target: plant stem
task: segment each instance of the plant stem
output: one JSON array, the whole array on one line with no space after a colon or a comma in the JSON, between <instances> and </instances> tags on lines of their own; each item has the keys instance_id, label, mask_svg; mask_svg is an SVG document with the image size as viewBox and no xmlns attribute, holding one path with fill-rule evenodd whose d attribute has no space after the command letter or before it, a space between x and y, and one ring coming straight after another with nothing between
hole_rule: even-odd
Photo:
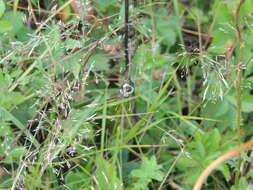
<instances>
[{"instance_id":1,"label":"plant stem","mask_svg":"<svg viewBox=\"0 0 253 190\"><path fill-rule=\"evenodd\" d=\"M242 69L241 64L243 60L243 39L241 31L239 25L238 21L239 17L239 13L242 6L245 0L240 0L240 1L238 5L234 14L234 20L237 33L238 37L239 47L240 48L239 55L239 60L237 77L236 82L236 93L237 99L236 97L237 103L237 111L236 124L238 132L238 136L239 142L242 138L242 132L240 127L241 121L241 89L242 73Z\"/></svg>"},{"instance_id":2,"label":"plant stem","mask_svg":"<svg viewBox=\"0 0 253 190\"><path fill-rule=\"evenodd\" d=\"M234 14L234 21L237 33L238 40L239 44L239 59L237 76L236 83L236 94L237 112L236 123L238 134L238 140L240 143L243 137L242 131L240 126L241 122L241 91L242 73L242 69L241 64L243 61L243 39L238 20L239 20L239 16L240 10L245 0L240 0L240 1L237 6L236 10ZM238 164L238 169L235 175L235 187L238 188L239 188L240 174L241 161L239 159Z\"/></svg>"},{"instance_id":3,"label":"plant stem","mask_svg":"<svg viewBox=\"0 0 253 190\"><path fill-rule=\"evenodd\" d=\"M178 25L177 23L178 32L180 41L180 42L183 46L184 44L184 42L182 32L181 30L182 26L180 20L180 16L179 9L178 0L173 0L173 4L175 12L175 13L177 20Z\"/></svg>"}]
</instances>

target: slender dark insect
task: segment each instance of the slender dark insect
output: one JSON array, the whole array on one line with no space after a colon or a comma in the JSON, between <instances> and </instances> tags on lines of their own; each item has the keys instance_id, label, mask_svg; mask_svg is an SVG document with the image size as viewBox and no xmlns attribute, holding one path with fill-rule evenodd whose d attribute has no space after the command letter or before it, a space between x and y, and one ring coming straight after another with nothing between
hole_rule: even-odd
<instances>
[{"instance_id":1,"label":"slender dark insect","mask_svg":"<svg viewBox=\"0 0 253 190\"><path fill-rule=\"evenodd\" d=\"M130 78L131 64L131 57L129 49L129 12L129 0L125 0L125 23L124 40L125 58L125 69L123 75L125 79L124 78L124 82L121 88L120 92L123 97L128 97L134 94L134 85Z\"/></svg>"},{"instance_id":2,"label":"slender dark insect","mask_svg":"<svg viewBox=\"0 0 253 190\"><path fill-rule=\"evenodd\" d=\"M129 0L125 0L125 65L126 63L125 68L125 72L128 72L130 69L130 64L129 49Z\"/></svg>"}]
</instances>

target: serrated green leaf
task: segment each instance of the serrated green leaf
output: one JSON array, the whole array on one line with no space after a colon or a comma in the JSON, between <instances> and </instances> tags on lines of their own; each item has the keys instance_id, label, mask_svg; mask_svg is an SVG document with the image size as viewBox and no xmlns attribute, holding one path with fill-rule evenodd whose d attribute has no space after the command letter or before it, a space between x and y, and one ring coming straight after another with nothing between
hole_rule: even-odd
<instances>
[{"instance_id":1,"label":"serrated green leaf","mask_svg":"<svg viewBox=\"0 0 253 190\"><path fill-rule=\"evenodd\" d=\"M215 151L216 153L218 149L220 144L221 139L221 135L218 129L215 128L212 132L207 135L209 135L208 140L205 147L206 147L206 149L208 152L208 154L215 154Z\"/></svg>"},{"instance_id":2,"label":"serrated green leaf","mask_svg":"<svg viewBox=\"0 0 253 190\"><path fill-rule=\"evenodd\" d=\"M154 156L153 155L150 159L146 157L143 158L142 163L139 169L136 169L132 170L130 175L134 178L136 178L138 179L133 185L136 190L146 189L148 185L151 181L153 179L158 181L162 181L164 175L159 169L163 168L162 167L162 166L157 164L156 157Z\"/></svg>"}]
</instances>

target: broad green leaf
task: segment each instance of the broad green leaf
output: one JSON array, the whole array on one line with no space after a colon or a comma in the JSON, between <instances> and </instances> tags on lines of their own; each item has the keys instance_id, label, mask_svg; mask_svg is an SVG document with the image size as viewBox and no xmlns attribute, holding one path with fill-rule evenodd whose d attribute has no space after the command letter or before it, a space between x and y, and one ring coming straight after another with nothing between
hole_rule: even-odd
<instances>
[{"instance_id":1,"label":"broad green leaf","mask_svg":"<svg viewBox=\"0 0 253 190\"><path fill-rule=\"evenodd\" d=\"M206 117L211 116L212 118L216 118L223 115L224 114L229 110L229 103L225 100L227 99L222 99L224 100L220 100L216 102L208 102L202 110L203 117L204 116Z\"/></svg>"},{"instance_id":2,"label":"broad green leaf","mask_svg":"<svg viewBox=\"0 0 253 190\"><path fill-rule=\"evenodd\" d=\"M0 34L14 30L13 29L13 25L8 21L0 21Z\"/></svg>"},{"instance_id":3,"label":"broad green leaf","mask_svg":"<svg viewBox=\"0 0 253 190\"><path fill-rule=\"evenodd\" d=\"M173 17L166 21L160 20L158 20L157 32L159 39L160 42L165 45L169 47L170 47L175 44L177 35L176 29L175 27L177 23L173 22L176 20L174 20L175 18Z\"/></svg>"},{"instance_id":4,"label":"broad green leaf","mask_svg":"<svg viewBox=\"0 0 253 190\"><path fill-rule=\"evenodd\" d=\"M167 72L171 72L172 67L171 69L172 62L173 64L176 60L176 57L172 55L168 55L170 54L166 55L162 55L154 56L147 57L147 61L145 62L144 67L143 69L147 70L158 69L166 69Z\"/></svg>"},{"instance_id":5,"label":"broad green leaf","mask_svg":"<svg viewBox=\"0 0 253 190\"><path fill-rule=\"evenodd\" d=\"M242 93L241 98L241 110L246 113L252 112L253 110L253 98L250 94L244 93ZM230 102L236 106L237 105L236 102L236 97L234 96L229 96L227 97Z\"/></svg>"},{"instance_id":6,"label":"broad green leaf","mask_svg":"<svg viewBox=\"0 0 253 190\"><path fill-rule=\"evenodd\" d=\"M91 56L87 64L92 67L92 70L101 71L101 70L105 70L109 69L109 64L108 59L102 56L103 55L96 54L98 55Z\"/></svg>"},{"instance_id":7,"label":"broad green leaf","mask_svg":"<svg viewBox=\"0 0 253 190\"><path fill-rule=\"evenodd\" d=\"M158 37L158 41L162 44L169 47L169 48L176 43L177 31L178 30L177 26L176 17L172 16L168 18L166 15L164 17L156 16L156 21L157 25L156 28L156 32ZM143 31L146 36L147 32L148 31L152 31L153 27L153 25L150 19L143 19L142 21L144 29L140 31ZM158 9L162 12L164 12L163 9ZM150 34L151 36L151 33Z\"/></svg>"},{"instance_id":8,"label":"broad green leaf","mask_svg":"<svg viewBox=\"0 0 253 190\"><path fill-rule=\"evenodd\" d=\"M249 94L243 94L241 98L242 103L241 108L243 112L248 113L253 111L253 96Z\"/></svg>"},{"instance_id":9,"label":"broad green leaf","mask_svg":"<svg viewBox=\"0 0 253 190\"><path fill-rule=\"evenodd\" d=\"M4 21L5 21L9 22L12 26L11 31L14 35L19 33L18 32L22 29L23 26L24 28L23 19L25 16L25 14L21 12L17 11L15 16L14 16L12 11L9 11L5 13L1 20ZM23 35L25 35L24 33Z\"/></svg>"},{"instance_id":10,"label":"broad green leaf","mask_svg":"<svg viewBox=\"0 0 253 190\"><path fill-rule=\"evenodd\" d=\"M211 44L209 48L208 49L209 52L215 54L224 54L227 50L229 48L233 45L235 40L236 40L236 36L234 31L229 24L228 22L226 26L226 24L220 24L216 30L214 31L213 35L213 39Z\"/></svg>"}]
</instances>

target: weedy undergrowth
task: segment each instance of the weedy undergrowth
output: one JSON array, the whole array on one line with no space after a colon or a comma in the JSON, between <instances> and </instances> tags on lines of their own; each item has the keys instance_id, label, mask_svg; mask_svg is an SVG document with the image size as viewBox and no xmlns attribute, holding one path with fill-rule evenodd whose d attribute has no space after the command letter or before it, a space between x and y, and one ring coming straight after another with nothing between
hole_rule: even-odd
<instances>
[{"instance_id":1,"label":"weedy undergrowth","mask_svg":"<svg viewBox=\"0 0 253 190\"><path fill-rule=\"evenodd\" d=\"M125 7L123 1L115 0L96 0L92 1L66 0L49 1L45 0L0 0L0 164L0 189L96 189L100 190L191 189L200 172L218 156L252 136L252 54L252 12L253 4L251 0L245 0L238 11L239 0L203 2L198 0L170 1L161 0L129 1L128 50L131 67L126 76L124 37L125 37ZM252 173L249 169L251 165L251 152L240 155L236 162L231 160L221 165L204 186L208 189L251 189ZM127 84L134 88L134 93L123 97L120 91L126 79L132 82Z\"/></svg>"}]
</instances>

